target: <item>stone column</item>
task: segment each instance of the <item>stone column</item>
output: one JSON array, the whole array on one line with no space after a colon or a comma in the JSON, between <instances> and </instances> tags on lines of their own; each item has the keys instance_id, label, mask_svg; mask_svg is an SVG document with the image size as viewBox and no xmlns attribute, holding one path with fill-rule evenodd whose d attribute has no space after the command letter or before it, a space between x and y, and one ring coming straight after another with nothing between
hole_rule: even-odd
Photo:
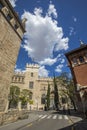
<instances>
[{"instance_id":1,"label":"stone column","mask_svg":"<svg viewBox=\"0 0 87 130\"><path fill-rule=\"evenodd\" d=\"M5 107L5 112L8 112L9 102L10 101L7 101L6 108Z\"/></svg>"},{"instance_id":2,"label":"stone column","mask_svg":"<svg viewBox=\"0 0 87 130\"><path fill-rule=\"evenodd\" d=\"M28 101L27 103L27 110L31 109L30 108L30 105Z\"/></svg>"},{"instance_id":3,"label":"stone column","mask_svg":"<svg viewBox=\"0 0 87 130\"><path fill-rule=\"evenodd\" d=\"M21 101L19 101L18 104L18 110L21 111Z\"/></svg>"}]
</instances>

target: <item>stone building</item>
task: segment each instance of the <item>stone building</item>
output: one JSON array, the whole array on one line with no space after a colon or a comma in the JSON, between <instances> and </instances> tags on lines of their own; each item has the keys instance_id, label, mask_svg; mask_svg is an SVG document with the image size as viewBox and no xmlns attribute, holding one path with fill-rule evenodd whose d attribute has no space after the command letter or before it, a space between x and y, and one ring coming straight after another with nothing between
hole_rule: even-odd
<instances>
[{"instance_id":1,"label":"stone building","mask_svg":"<svg viewBox=\"0 0 87 130\"><path fill-rule=\"evenodd\" d=\"M83 101L86 101L87 99L87 45L85 44L81 41L81 43L80 47L65 54L68 60L68 64L71 70L74 82L76 88L77 102L78 100L77 106L78 104L81 106L77 108L87 109L87 103ZM84 106L83 105L82 103L84 102ZM81 107L86 107L84 108Z\"/></svg>"},{"instance_id":2,"label":"stone building","mask_svg":"<svg viewBox=\"0 0 87 130\"><path fill-rule=\"evenodd\" d=\"M27 64L26 67L26 69L24 73L20 72L22 73L18 72L14 73L13 78L12 76L12 81L11 85L16 86L18 86L22 92L23 88L24 89L30 90L32 92L32 96L31 98L33 102L33 105L30 105L31 109L36 109L34 110L38 109L41 110L39 109L44 109L44 108L46 101L45 99L47 94L48 85L49 83L51 91L50 100L50 107L53 107L54 105L54 93L53 95L54 89L53 82L53 78L42 78L38 76L39 66L38 64ZM59 98L61 107L62 105L62 97L63 99L67 97L65 96L61 93L62 88L63 89L65 89L64 86L61 85L59 81L57 81L58 89L61 96Z\"/></svg>"},{"instance_id":3,"label":"stone building","mask_svg":"<svg viewBox=\"0 0 87 130\"><path fill-rule=\"evenodd\" d=\"M25 22L23 19L22 23L19 18L17 13L14 10L9 1L10 0L0 0L0 112L5 111L6 109L7 104L8 106L8 96L11 80L11 78L13 74L13 72L17 57L20 46L21 41L24 33L25 31L24 26L24 22Z\"/></svg>"}]
</instances>

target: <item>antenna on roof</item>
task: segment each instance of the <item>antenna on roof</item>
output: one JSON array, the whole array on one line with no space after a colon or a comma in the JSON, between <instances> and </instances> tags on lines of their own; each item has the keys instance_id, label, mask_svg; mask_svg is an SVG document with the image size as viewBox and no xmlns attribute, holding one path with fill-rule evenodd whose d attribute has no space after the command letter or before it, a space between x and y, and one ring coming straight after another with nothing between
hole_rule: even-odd
<instances>
[{"instance_id":1,"label":"antenna on roof","mask_svg":"<svg viewBox=\"0 0 87 130\"><path fill-rule=\"evenodd\" d=\"M80 46L84 46L85 44L81 39L80 42Z\"/></svg>"}]
</instances>

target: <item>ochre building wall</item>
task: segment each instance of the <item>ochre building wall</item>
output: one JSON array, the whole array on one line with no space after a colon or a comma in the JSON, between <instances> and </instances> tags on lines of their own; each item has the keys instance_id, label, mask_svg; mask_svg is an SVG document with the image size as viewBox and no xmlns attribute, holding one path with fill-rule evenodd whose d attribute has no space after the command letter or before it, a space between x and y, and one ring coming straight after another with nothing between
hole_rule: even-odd
<instances>
[{"instance_id":1,"label":"ochre building wall","mask_svg":"<svg viewBox=\"0 0 87 130\"><path fill-rule=\"evenodd\" d=\"M20 24L18 26L20 27L16 28L19 30L15 30L14 25L14 23L18 22L19 23L15 17L13 13L12 13L12 17L9 21L7 18L7 15L10 13L8 12L13 12L12 9L9 8L10 3L5 1L6 0L1 0L0 3L0 5L2 1L4 5L5 6L0 9L0 112L5 111L8 100L9 88L10 88L11 78L13 74L15 64L17 59L18 53L20 47L21 39L23 35L24 31L21 29Z\"/></svg>"}]
</instances>

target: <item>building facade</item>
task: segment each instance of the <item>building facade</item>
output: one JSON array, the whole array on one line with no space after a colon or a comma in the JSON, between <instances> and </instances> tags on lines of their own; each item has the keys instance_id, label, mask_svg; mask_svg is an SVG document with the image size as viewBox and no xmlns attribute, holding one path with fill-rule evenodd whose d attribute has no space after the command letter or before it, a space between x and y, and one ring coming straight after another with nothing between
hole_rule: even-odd
<instances>
[{"instance_id":1,"label":"building facade","mask_svg":"<svg viewBox=\"0 0 87 130\"><path fill-rule=\"evenodd\" d=\"M87 99L87 95L86 97L87 93L87 45L83 43L82 44L82 40L81 43L80 47L65 54L68 60L68 64L71 70L75 86L77 94L78 104L80 105L82 106L77 108L80 108L84 105L81 105L82 104L80 103L84 101L85 107L86 110L87 108L87 103L85 102Z\"/></svg>"},{"instance_id":2,"label":"building facade","mask_svg":"<svg viewBox=\"0 0 87 130\"><path fill-rule=\"evenodd\" d=\"M20 46L21 41L24 33L25 32L24 25L24 20L21 22L18 16L18 15L14 10L9 1L10 0L0 0L0 112L2 112L6 111L6 107L8 106L8 97L11 80L11 76L12 77L14 71L14 67L16 62L17 57Z\"/></svg>"},{"instance_id":3,"label":"building facade","mask_svg":"<svg viewBox=\"0 0 87 130\"><path fill-rule=\"evenodd\" d=\"M22 92L23 88L24 89L30 90L32 93L32 97L33 103L34 104L30 105L31 109L37 110L35 109L37 109L41 110L45 108L44 107L46 102L45 98L46 99L47 92L48 86L49 83L50 87L50 107L52 108L54 105L54 93L53 95L54 89L53 82L53 78L42 78L38 76L39 66L38 64L27 64L26 67L26 69L24 73L19 73L21 72L15 73L14 74L12 78L12 82L11 85L16 86L18 86ZM64 98L64 95L61 92L62 89L64 89L64 86L61 85L59 81L57 81L58 89L59 93L60 93L62 94L58 94L62 96L59 97L60 103L61 105L62 103L62 98Z\"/></svg>"}]
</instances>

